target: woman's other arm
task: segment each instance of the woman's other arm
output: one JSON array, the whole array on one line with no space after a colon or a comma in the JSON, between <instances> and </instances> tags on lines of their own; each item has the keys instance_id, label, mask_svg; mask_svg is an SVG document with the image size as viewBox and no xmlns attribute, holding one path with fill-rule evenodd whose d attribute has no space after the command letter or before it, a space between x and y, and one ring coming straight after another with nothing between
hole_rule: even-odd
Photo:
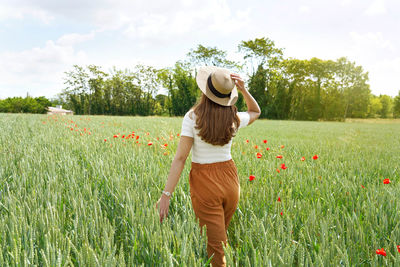
<instances>
[{"instance_id":1,"label":"woman's other arm","mask_svg":"<svg viewBox=\"0 0 400 267\"><path fill-rule=\"evenodd\" d=\"M237 88L242 94L245 100L250 118L248 125L252 123L260 116L261 112L260 108L258 104L251 94L248 91L245 87L244 82L244 80L237 74L231 74L231 77L234 81L237 87Z\"/></svg>"},{"instance_id":2,"label":"woman's other arm","mask_svg":"<svg viewBox=\"0 0 400 267\"><path fill-rule=\"evenodd\" d=\"M190 152L194 138L186 136L181 136L177 149L177 151L173 160L171 166L167 180L164 190L172 194L180 178L180 176L185 164L185 162ZM160 198L156 204L156 208L159 208L160 221L161 223L168 214L170 197L166 196L165 194L161 194Z\"/></svg>"}]
</instances>

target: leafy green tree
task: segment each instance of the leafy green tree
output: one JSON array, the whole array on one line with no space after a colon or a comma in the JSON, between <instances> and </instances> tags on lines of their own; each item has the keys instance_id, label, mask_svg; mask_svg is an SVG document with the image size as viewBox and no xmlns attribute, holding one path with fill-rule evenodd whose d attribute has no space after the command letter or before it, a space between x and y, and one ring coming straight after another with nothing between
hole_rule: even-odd
<instances>
[{"instance_id":1,"label":"leafy green tree","mask_svg":"<svg viewBox=\"0 0 400 267\"><path fill-rule=\"evenodd\" d=\"M63 94L67 97L69 102L71 102L73 110L77 114L85 114L85 102L87 98L88 90L89 86L88 83L88 79L89 75L83 67L76 65L74 65L72 71L65 72L66 76L64 84L66 84L66 88L63 90Z\"/></svg>"},{"instance_id":2,"label":"leafy green tree","mask_svg":"<svg viewBox=\"0 0 400 267\"><path fill-rule=\"evenodd\" d=\"M370 98L370 102L368 108L368 117L373 118L374 118L381 115L379 114L382 109L382 104L379 97L376 96L371 94Z\"/></svg>"},{"instance_id":3,"label":"leafy green tree","mask_svg":"<svg viewBox=\"0 0 400 267\"><path fill-rule=\"evenodd\" d=\"M343 92L344 100L345 103L344 118L349 117L354 117L363 118L367 116L370 97L370 91L368 83L368 73L364 72L361 66L356 66L354 62L350 62L345 58L341 58L336 61L336 69L334 78L338 80L338 87L341 92Z\"/></svg>"},{"instance_id":4,"label":"leafy green tree","mask_svg":"<svg viewBox=\"0 0 400 267\"><path fill-rule=\"evenodd\" d=\"M47 112L47 108L52 105L51 101L45 97L44 96L40 96L35 98L34 99L38 105L38 107L35 113L39 113L44 114Z\"/></svg>"},{"instance_id":5,"label":"leafy green tree","mask_svg":"<svg viewBox=\"0 0 400 267\"><path fill-rule=\"evenodd\" d=\"M393 117L396 118L400 118L400 89L398 95L394 98L393 105Z\"/></svg>"},{"instance_id":6,"label":"leafy green tree","mask_svg":"<svg viewBox=\"0 0 400 267\"><path fill-rule=\"evenodd\" d=\"M220 50L216 47L207 47L199 44L197 48L190 51L187 55L189 57L189 61L196 67L200 65L213 66L223 67L236 70L241 67L237 62L231 61L227 59L227 51Z\"/></svg>"},{"instance_id":7,"label":"leafy green tree","mask_svg":"<svg viewBox=\"0 0 400 267\"><path fill-rule=\"evenodd\" d=\"M195 78L192 74L190 67L188 64L178 61L175 66L173 72L173 76L175 83L175 88L171 92L171 99L173 110L174 115L179 116L184 115L195 103L197 98L200 94Z\"/></svg>"},{"instance_id":8,"label":"leafy green tree","mask_svg":"<svg viewBox=\"0 0 400 267\"><path fill-rule=\"evenodd\" d=\"M51 103L48 99L43 96L35 98L33 98L28 95L28 96L24 98L20 97L16 97L8 98L4 100L0 100L0 112L11 113L40 113L42 114L47 112L47 107L51 105Z\"/></svg>"},{"instance_id":9,"label":"leafy green tree","mask_svg":"<svg viewBox=\"0 0 400 267\"><path fill-rule=\"evenodd\" d=\"M140 115L153 115L153 112L155 103L154 99L156 95L160 88L160 84L161 82L158 75L158 70L150 66L145 66L140 64L135 67L135 79L136 83L142 91L144 95L144 103L143 108Z\"/></svg>"},{"instance_id":10,"label":"leafy green tree","mask_svg":"<svg viewBox=\"0 0 400 267\"><path fill-rule=\"evenodd\" d=\"M88 83L89 93L88 97L89 103L89 107L88 114L104 114L105 110L104 111L105 106L104 95L104 79L109 75L102 71L100 67L95 65L89 65L87 68L89 73L88 74Z\"/></svg>"},{"instance_id":11,"label":"leafy green tree","mask_svg":"<svg viewBox=\"0 0 400 267\"><path fill-rule=\"evenodd\" d=\"M310 79L314 82L312 98L313 98L313 105L311 115L312 120L318 120L322 116L323 112L322 101L321 97L322 91L331 83L328 83L332 80L334 69L333 71L334 62L330 60L322 60L314 57L310 60L308 65L309 69Z\"/></svg>"},{"instance_id":12,"label":"leafy green tree","mask_svg":"<svg viewBox=\"0 0 400 267\"><path fill-rule=\"evenodd\" d=\"M382 105L382 108L379 113L381 117L382 118L386 118L391 117L389 116L393 113L392 110L393 104L393 100L390 96L386 95L380 95L379 98Z\"/></svg>"},{"instance_id":13,"label":"leafy green tree","mask_svg":"<svg viewBox=\"0 0 400 267\"><path fill-rule=\"evenodd\" d=\"M276 102L274 104L274 97L278 90L282 88L278 86L281 77L279 68L283 53L283 49L276 48L274 42L268 38L257 38L253 40L243 41L238 45L238 50L244 54L245 67L246 67L249 78L248 85L250 91L261 107L261 117L277 118Z\"/></svg>"},{"instance_id":14,"label":"leafy green tree","mask_svg":"<svg viewBox=\"0 0 400 267\"><path fill-rule=\"evenodd\" d=\"M166 101L164 102L165 106L165 107L168 111L169 116L173 116L173 108L171 96L172 92L175 87L175 84L173 76L173 69L171 68L163 68L158 71L158 77L161 83L161 86L166 89L168 93Z\"/></svg>"}]
</instances>

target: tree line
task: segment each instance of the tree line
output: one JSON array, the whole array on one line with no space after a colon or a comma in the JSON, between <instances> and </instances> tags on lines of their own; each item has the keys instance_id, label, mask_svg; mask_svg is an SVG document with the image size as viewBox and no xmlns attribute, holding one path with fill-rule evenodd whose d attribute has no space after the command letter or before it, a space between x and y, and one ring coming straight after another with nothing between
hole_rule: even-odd
<instances>
[{"instance_id":1,"label":"tree line","mask_svg":"<svg viewBox=\"0 0 400 267\"><path fill-rule=\"evenodd\" d=\"M75 114L128 115L137 115L144 116L153 115L182 116L196 101L200 94L195 78L197 67L204 65L210 65L228 68L245 76L247 83L247 87L259 104L262 111L261 117L273 119L310 120L343 120L347 118L377 118L400 117L400 94L394 98L387 95L376 96L371 93L368 82L368 73L360 66L344 57L336 60L326 60L315 58L304 60L284 57L282 48L278 48L272 40L264 37L246 41L241 41L238 45L238 51L242 56L241 62L227 59L227 52L214 47L198 46L188 52L185 59L177 61L174 66L158 69L151 66L137 65L130 69L120 70L114 67L111 71L105 73L100 66L93 65L83 66L74 65L72 69L65 73L65 88L52 102L73 110ZM238 110L246 110L244 101L240 94L237 104Z\"/></svg>"},{"instance_id":2,"label":"tree line","mask_svg":"<svg viewBox=\"0 0 400 267\"><path fill-rule=\"evenodd\" d=\"M47 112L47 107L52 106L53 103L50 100L43 96L38 97L34 98L28 95L24 98L20 97L10 97L0 101L0 113L36 113L43 114Z\"/></svg>"}]
</instances>

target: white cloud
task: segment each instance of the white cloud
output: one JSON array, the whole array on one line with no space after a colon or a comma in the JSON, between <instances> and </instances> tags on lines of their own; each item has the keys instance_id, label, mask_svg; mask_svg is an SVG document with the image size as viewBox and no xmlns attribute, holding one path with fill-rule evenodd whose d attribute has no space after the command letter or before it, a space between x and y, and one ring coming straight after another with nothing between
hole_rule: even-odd
<instances>
[{"instance_id":1,"label":"white cloud","mask_svg":"<svg viewBox=\"0 0 400 267\"><path fill-rule=\"evenodd\" d=\"M386 94L395 96L400 88L395 77L400 77L400 58L397 47L387 36L380 32L370 32L364 33L350 32L349 35L351 39L350 51L351 58L356 61L357 65L361 65L365 71L369 71L369 77L372 93L377 94Z\"/></svg>"},{"instance_id":2,"label":"white cloud","mask_svg":"<svg viewBox=\"0 0 400 267\"><path fill-rule=\"evenodd\" d=\"M360 54L361 51L371 56L374 54L378 56L387 55L388 53L395 52L396 48L394 44L389 40L385 38L381 32L368 32L364 34L359 33L355 32L350 32L349 34L352 40L353 50L354 48L353 54Z\"/></svg>"},{"instance_id":3,"label":"white cloud","mask_svg":"<svg viewBox=\"0 0 400 267\"><path fill-rule=\"evenodd\" d=\"M12 5L5 6L10 10L5 11L3 17L8 18L5 14L12 14L21 19L30 14L45 20L49 21L56 17L62 17L70 19L78 23L82 23L93 25L97 31L121 30L131 38L165 39L169 35L177 36L194 31L207 31L218 32L224 34L243 28L249 20L248 16L243 16L243 9L232 12L231 7L227 0L206 0L200 1L188 0L174 1L176 0L154 1L128 0L114 0L82 1L76 0L53 2L55 1L33 0L15 0Z\"/></svg>"},{"instance_id":4,"label":"white cloud","mask_svg":"<svg viewBox=\"0 0 400 267\"><path fill-rule=\"evenodd\" d=\"M348 6L352 4L353 2L353 0L343 0L339 3L343 6Z\"/></svg>"},{"instance_id":5,"label":"white cloud","mask_svg":"<svg viewBox=\"0 0 400 267\"><path fill-rule=\"evenodd\" d=\"M95 37L95 32L93 31L88 34L79 34L77 33L65 34L59 38L56 42L58 45L63 46L72 46L76 44L81 43L86 41L91 40Z\"/></svg>"},{"instance_id":6,"label":"white cloud","mask_svg":"<svg viewBox=\"0 0 400 267\"><path fill-rule=\"evenodd\" d=\"M26 17L32 17L39 20L44 23L47 24L54 20L54 16L49 14L47 11L40 8L35 7L31 6L19 6L14 2L3 3L5 2L1 3L0 4L0 21L5 21L9 19L16 19L21 20L25 18Z\"/></svg>"},{"instance_id":7,"label":"white cloud","mask_svg":"<svg viewBox=\"0 0 400 267\"><path fill-rule=\"evenodd\" d=\"M302 14L306 14L310 13L310 7L308 6L303 6L305 5L301 6L299 9L299 12Z\"/></svg>"},{"instance_id":8,"label":"white cloud","mask_svg":"<svg viewBox=\"0 0 400 267\"><path fill-rule=\"evenodd\" d=\"M145 8L147 12L138 13L135 17L125 20L125 25L119 25L119 27L123 28L126 35L131 38L137 38L143 41L156 41L167 42L172 38L176 38L188 34L193 34L198 36L207 33L228 34L234 31L240 30L247 26L249 21L249 8L237 11L233 14L226 0L221 0L216 1L210 0L206 0L201 2L184 0L182 5L173 2L165 10L161 8L157 9L150 7ZM118 23L113 24L118 25Z\"/></svg>"},{"instance_id":9,"label":"white cloud","mask_svg":"<svg viewBox=\"0 0 400 267\"><path fill-rule=\"evenodd\" d=\"M370 72L369 75L371 88L372 92L376 95L383 94L394 96L398 95L400 90L400 86L397 81L397 77L400 77L400 57L393 58L386 58L376 62L368 67Z\"/></svg>"},{"instance_id":10,"label":"white cloud","mask_svg":"<svg viewBox=\"0 0 400 267\"><path fill-rule=\"evenodd\" d=\"M365 10L365 14L370 16L381 15L388 13L385 5L385 0L374 0L369 7Z\"/></svg>"},{"instance_id":11,"label":"white cloud","mask_svg":"<svg viewBox=\"0 0 400 267\"><path fill-rule=\"evenodd\" d=\"M44 47L37 47L27 50L15 52L4 52L0 54L0 88L2 88L2 92L0 92L0 98L11 95L23 95L28 91L33 94L36 92L42 95L50 96L60 92L63 87L63 82L64 72L74 64L82 64L87 62L87 58L85 53L81 51L75 51L73 47L69 46L64 46L49 40ZM5 93L5 90L13 90L12 94L9 91Z\"/></svg>"},{"instance_id":12,"label":"white cloud","mask_svg":"<svg viewBox=\"0 0 400 267\"><path fill-rule=\"evenodd\" d=\"M251 1L245 5L240 0L158 0L154 1L132 0L99 0L93 1L71 0L0 0L0 23L6 25L0 29L7 42L1 43L9 52L0 52L0 91L6 88L29 88L34 92L33 88L62 88L62 77L66 67L70 69L72 64L96 64L105 68L114 65L118 67L131 67L136 64L136 60L155 66L164 66L182 58L192 48L198 43L232 51L240 41L266 36L274 40L277 46L285 48L285 57L305 58L318 57L325 59L336 59L344 55L370 72L371 88L395 88L395 77L400 76L396 67L400 55L398 47L400 41L395 28L399 20L394 12L399 5L397 0L341 0L334 2L314 0L302 1L289 0L283 4L279 2ZM42 27L32 42L41 42L43 46L32 48L29 42L32 35L26 35L25 50L10 52L13 47L12 26L19 24L9 23L8 19L32 22L32 18L37 19L33 23L51 23L51 27ZM69 23L74 27L78 26L91 32L84 34L70 33L76 30L65 29ZM76 48L79 43L95 39L89 48L80 45L87 53ZM57 39L53 36L55 31L59 31L61 36ZM36 25L31 25L30 29L37 30ZM241 54L233 57L241 59ZM371 16L386 14L380 17ZM312 12L313 16L308 16Z\"/></svg>"}]
</instances>

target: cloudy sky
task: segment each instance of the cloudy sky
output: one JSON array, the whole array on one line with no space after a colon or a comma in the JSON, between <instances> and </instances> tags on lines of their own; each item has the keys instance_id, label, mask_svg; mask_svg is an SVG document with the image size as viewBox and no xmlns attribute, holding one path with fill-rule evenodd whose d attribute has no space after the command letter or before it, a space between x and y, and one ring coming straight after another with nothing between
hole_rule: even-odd
<instances>
[{"instance_id":1,"label":"cloudy sky","mask_svg":"<svg viewBox=\"0 0 400 267\"><path fill-rule=\"evenodd\" d=\"M263 37L268 37L274 41L277 47L284 48L284 56L302 59L317 57L323 59L335 59L344 56L362 66L369 74L372 94L380 94L397 95L400 88L398 80L400 76L400 1L396 0L263 0L204 0L200 1L190 0L99 0L95 1L79 0L0 0L0 98L24 95L53 97L63 89L64 72L72 69L73 64L83 65L94 64L101 66L106 72L114 66L118 68L131 68L138 63L159 67L171 66L178 60L184 59L189 51L198 45L215 46L228 52L229 59L240 59L236 49L240 41Z\"/></svg>"}]
</instances>

